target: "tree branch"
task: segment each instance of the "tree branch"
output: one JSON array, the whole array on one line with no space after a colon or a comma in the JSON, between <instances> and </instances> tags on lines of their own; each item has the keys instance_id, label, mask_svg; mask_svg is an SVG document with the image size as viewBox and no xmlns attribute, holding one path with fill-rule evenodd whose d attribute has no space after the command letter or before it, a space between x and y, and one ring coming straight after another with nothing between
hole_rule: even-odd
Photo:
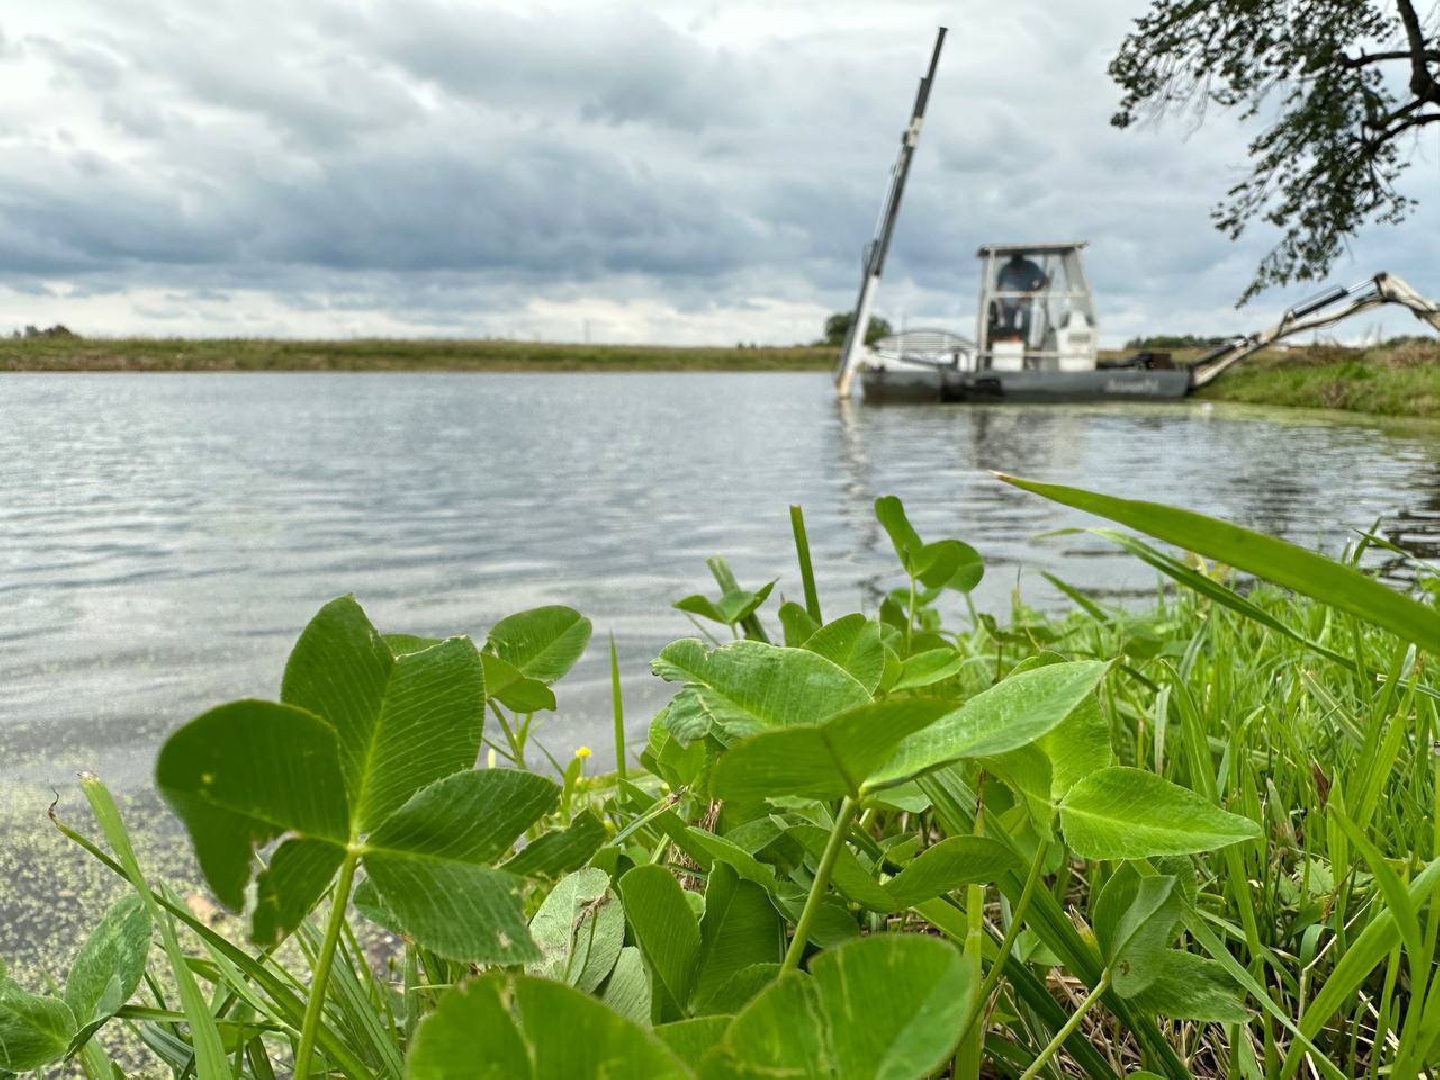
<instances>
[{"instance_id":1,"label":"tree branch","mask_svg":"<svg viewBox=\"0 0 1440 1080\"><path fill-rule=\"evenodd\" d=\"M1426 41L1419 17L1411 0L1395 0L1405 30L1409 49L1411 68L1410 90L1418 98L1440 104L1440 84L1437 84L1428 67Z\"/></svg>"},{"instance_id":2,"label":"tree branch","mask_svg":"<svg viewBox=\"0 0 1440 1080\"><path fill-rule=\"evenodd\" d=\"M1416 116L1386 131L1379 141L1384 142L1392 141L1407 130L1433 123L1440 122L1440 112L1432 112Z\"/></svg>"},{"instance_id":3,"label":"tree branch","mask_svg":"<svg viewBox=\"0 0 1440 1080\"><path fill-rule=\"evenodd\" d=\"M1339 60L1340 66L1347 69L1357 69L1374 63L1401 60L1412 60L1414 55L1411 51L1406 50L1375 53L1362 53L1358 56L1340 55ZM1440 49L1426 49L1421 52L1426 61L1440 62Z\"/></svg>"},{"instance_id":4,"label":"tree branch","mask_svg":"<svg viewBox=\"0 0 1440 1080\"><path fill-rule=\"evenodd\" d=\"M1365 223L1402 221L1412 204L1393 184L1411 162L1400 142L1428 127L1440 128L1440 34L1427 10L1434 0L1146 0L1147 13L1137 20L1108 69L1125 94L1111 123L1123 128L1146 116L1159 119L1209 104L1235 110L1240 120L1258 123L1260 131L1248 143L1249 171L1211 214L1218 229L1234 238L1251 224L1266 223L1283 231L1280 241L1262 263L1245 299L1269 285L1315 278L1327 272L1349 238Z\"/></svg>"},{"instance_id":5,"label":"tree branch","mask_svg":"<svg viewBox=\"0 0 1440 1080\"><path fill-rule=\"evenodd\" d=\"M1377 134L1371 139L1362 141L1383 141L1389 137L1387 133L1389 128L1397 121L1404 119L1425 106L1428 103L1420 100L1412 100L1403 106L1385 115L1375 118L1367 119L1366 125Z\"/></svg>"}]
</instances>

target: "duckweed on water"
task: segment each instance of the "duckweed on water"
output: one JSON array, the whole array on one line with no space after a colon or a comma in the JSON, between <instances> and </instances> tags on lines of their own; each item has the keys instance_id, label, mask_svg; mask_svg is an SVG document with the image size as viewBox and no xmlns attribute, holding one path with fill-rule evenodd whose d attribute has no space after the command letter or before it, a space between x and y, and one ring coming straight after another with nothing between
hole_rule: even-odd
<instances>
[{"instance_id":1,"label":"duckweed on water","mask_svg":"<svg viewBox=\"0 0 1440 1080\"><path fill-rule=\"evenodd\" d=\"M1017 606L1005 626L967 603L984 570L979 555L957 539L922 540L895 498L876 503L899 560L897 583L874 615L821 613L800 514L794 513L803 603L770 601L774 583L748 591L715 559L719 595L680 600L704 635L665 647L653 668L676 691L641 747L617 747L620 771L587 776L589 753L555 765L559 783L523 767L540 752L535 719L555 705L554 688L589 644L590 622L566 607L525 611L494 626L483 643L382 635L350 597L328 603L302 632L285 670L280 701L221 704L174 733L158 755L157 788L188 831L207 889L244 917L244 933L220 933L139 857L121 813L98 778L81 781L104 844L59 825L122 889L64 978L0 980L0 1069L46 1070L67 1059L92 1078L117 1076L114 1033L130 1032L163 1074L263 1078L289 1072L357 1077L726 1077L1231 1076L1420 1076L1439 1060L1436 691L1423 659L1440 644L1440 616L1431 604L1390 590L1356 568L1364 542L1342 563L1195 514L1028 482L1010 481L1199 554L1181 560L1132 535L1097 529L1182 586L1143 612L1105 608L1065 582L1076 611L1047 619ZM360 943L379 927L398 935L390 954L367 954ZM1237 591L1216 561L1276 583Z\"/></svg>"}]
</instances>

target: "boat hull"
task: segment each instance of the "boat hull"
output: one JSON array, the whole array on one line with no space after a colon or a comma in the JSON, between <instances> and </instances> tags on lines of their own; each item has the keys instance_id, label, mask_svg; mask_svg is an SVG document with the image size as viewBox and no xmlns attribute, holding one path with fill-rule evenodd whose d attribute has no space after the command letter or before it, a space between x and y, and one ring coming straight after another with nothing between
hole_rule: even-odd
<instances>
[{"instance_id":1,"label":"boat hull","mask_svg":"<svg viewBox=\"0 0 1440 1080\"><path fill-rule=\"evenodd\" d=\"M947 368L917 369L886 368L861 369L860 377L865 399L871 402L1069 402L1123 400L1172 400L1185 397L1191 388L1188 370L1103 370L1076 372L1032 371L961 371Z\"/></svg>"}]
</instances>

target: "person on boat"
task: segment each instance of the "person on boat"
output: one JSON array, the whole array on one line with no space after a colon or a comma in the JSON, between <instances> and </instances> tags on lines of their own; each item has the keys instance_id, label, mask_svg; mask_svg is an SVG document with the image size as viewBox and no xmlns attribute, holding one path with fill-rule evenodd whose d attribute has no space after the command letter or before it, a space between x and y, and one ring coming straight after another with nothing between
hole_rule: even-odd
<instances>
[{"instance_id":1,"label":"person on boat","mask_svg":"<svg viewBox=\"0 0 1440 1080\"><path fill-rule=\"evenodd\" d=\"M1034 294L1049 285L1049 278L1038 265L1020 252L1012 253L1008 262L1001 267L996 280L997 292L1011 295L998 298L998 322L994 335L1000 337L1018 336L1022 340L1028 340ZM1023 296L1013 294L1033 294Z\"/></svg>"}]
</instances>

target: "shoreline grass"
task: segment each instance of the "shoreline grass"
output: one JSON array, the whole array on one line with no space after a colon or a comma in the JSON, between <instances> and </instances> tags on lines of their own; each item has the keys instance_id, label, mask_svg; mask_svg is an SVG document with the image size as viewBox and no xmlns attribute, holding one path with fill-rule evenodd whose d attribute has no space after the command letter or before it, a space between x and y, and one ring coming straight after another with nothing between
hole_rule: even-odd
<instances>
[{"instance_id":1,"label":"shoreline grass","mask_svg":"<svg viewBox=\"0 0 1440 1080\"><path fill-rule=\"evenodd\" d=\"M592 345L484 339L357 339L353 340L0 338L0 372L497 372L817 372L831 369L838 351L832 346L733 346ZM1265 351L1243 362L1197 394L1197 399L1390 416L1440 417L1440 344L1439 340L1370 347L1319 345ZM1193 363L1200 351L1181 349L1173 353L1178 363ZM1104 351L1101 358L1119 358L1123 351Z\"/></svg>"},{"instance_id":2,"label":"shoreline grass","mask_svg":"<svg viewBox=\"0 0 1440 1080\"><path fill-rule=\"evenodd\" d=\"M1440 341L1373 347L1315 346L1283 352L1268 350L1240 364L1198 393L1199 399L1367 413L1376 415L1432 417L1440 416Z\"/></svg>"},{"instance_id":3,"label":"shoreline grass","mask_svg":"<svg viewBox=\"0 0 1440 1080\"><path fill-rule=\"evenodd\" d=\"M135 338L91 339L79 338L0 339L0 372L218 372L241 371L450 371L469 372L822 371L832 367L838 350L827 346L736 346L590 345L486 339L356 339L352 340Z\"/></svg>"}]
</instances>

